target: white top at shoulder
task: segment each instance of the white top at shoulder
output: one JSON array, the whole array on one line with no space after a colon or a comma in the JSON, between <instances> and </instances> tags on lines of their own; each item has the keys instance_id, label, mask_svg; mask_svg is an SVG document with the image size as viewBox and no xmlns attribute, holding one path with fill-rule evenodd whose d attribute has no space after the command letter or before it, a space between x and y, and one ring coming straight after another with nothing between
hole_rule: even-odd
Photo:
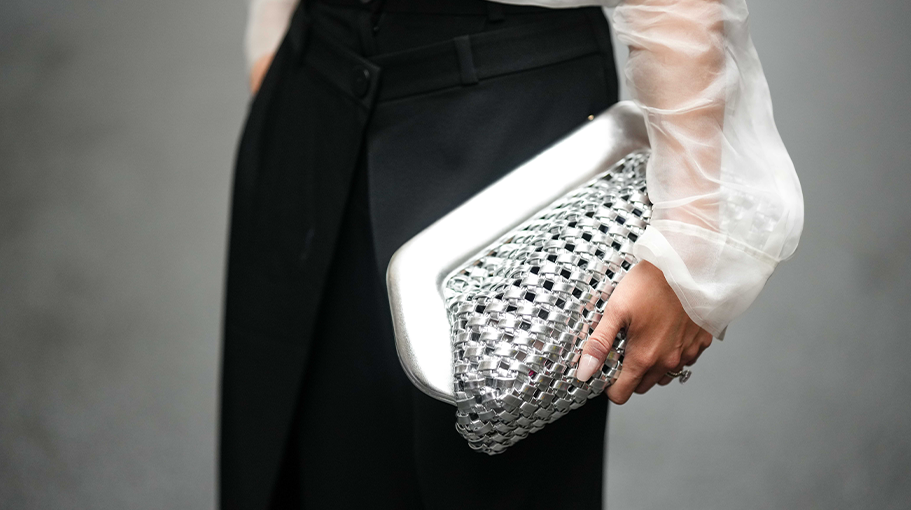
<instances>
[{"instance_id":1,"label":"white top at shoulder","mask_svg":"<svg viewBox=\"0 0 911 510\"><path fill-rule=\"evenodd\" d=\"M634 99L646 115L652 153L647 170L648 191L654 207L651 224L633 246L633 254L660 268L692 320L721 340L729 323L750 306L779 262L791 257L797 248L804 221L802 190L794 167L775 125L768 85L749 33L746 0L495 0L504 3L561 8L595 5L615 8L610 19L618 40L629 47L630 53L624 74ZM274 51L285 31L297 0L251 0L245 44L249 63Z\"/></svg>"}]
</instances>

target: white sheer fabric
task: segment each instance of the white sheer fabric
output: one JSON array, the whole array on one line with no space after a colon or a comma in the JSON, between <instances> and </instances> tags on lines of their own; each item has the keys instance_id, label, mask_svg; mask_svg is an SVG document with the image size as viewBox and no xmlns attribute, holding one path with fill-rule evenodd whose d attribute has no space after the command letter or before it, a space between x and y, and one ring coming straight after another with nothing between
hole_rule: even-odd
<instances>
[{"instance_id":1,"label":"white sheer fabric","mask_svg":"<svg viewBox=\"0 0 911 510\"><path fill-rule=\"evenodd\" d=\"M803 226L803 196L795 169L774 123L769 89L749 33L746 0L495 0L502 3L527 4L558 8L588 5L615 6L611 21L619 41L629 46L630 54L624 74L634 99L646 114L653 155L649 161L647 183L654 209L652 223L634 245L633 253L661 269L691 319L719 340L724 338L728 324L750 306L779 262L794 255ZM296 0L252 0L246 42L249 62L275 49Z\"/></svg>"},{"instance_id":2,"label":"white sheer fabric","mask_svg":"<svg viewBox=\"0 0 911 510\"><path fill-rule=\"evenodd\" d=\"M753 302L779 261L789 258L796 249L803 225L803 198L796 172L774 123L768 86L749 33L745 0L626 0L616 7L612 20L619 40L631 48L625 72L633 97L646 113L653 154L647 173L649 195L655 207L651 225L634 246L634 254L661 268L692 320L717 337L723 338L727 325Z\"/></svg>"}]
</instances>

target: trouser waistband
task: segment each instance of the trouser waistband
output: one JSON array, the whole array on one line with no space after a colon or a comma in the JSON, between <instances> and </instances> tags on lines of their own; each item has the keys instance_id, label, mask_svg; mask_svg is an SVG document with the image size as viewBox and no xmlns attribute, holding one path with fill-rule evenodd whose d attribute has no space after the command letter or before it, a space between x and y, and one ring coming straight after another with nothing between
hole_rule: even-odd
<instances>
[{"instance_id":1,"label":"trouser waistband","mask_svg":"<svg viewBox=\"0 0 911 510\"><path fill-rule=\"evenodd\" d=\"M483 15L491 12L518 13L542 12L549 8L539 6L506 4L485 0L308 0L312 2L346 6L368 10L375 10L380 9L386 12L401 12L435 14L451 14L460 15L474 14Z\"/></svg>"},{"instance_id":2,"label":"trouser waistband","mask_svg":"<svg viewBox=\"0 0 911 510\"><path fill-rule=\"evenodd\" d=\"M607 23L600 8L579 8L557 20L543 20L517 26L457 37L450 40L397 52L366 57L332 40L312 27L305 11L297 9L289 33L293 43L302 54L303 61L317 70L335 86L348 93L368 109L374 101L386 101L458 86L473 85L492 77L523 71L601 52L607 60L613 58ZM424 0L432 3L440 0Z\"/></svg>"}]
</instances>

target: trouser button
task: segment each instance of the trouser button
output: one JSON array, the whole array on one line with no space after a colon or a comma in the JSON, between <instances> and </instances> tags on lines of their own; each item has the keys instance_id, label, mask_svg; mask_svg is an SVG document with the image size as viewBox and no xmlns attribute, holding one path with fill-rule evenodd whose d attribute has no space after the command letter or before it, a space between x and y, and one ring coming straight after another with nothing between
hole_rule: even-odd
<instances>
[{"instance_id":1,"label":"trouser button","mask_svg":"<svg viewBox=\"0 0 911 510\"><path fill-rule=\"evenodd\" d=\"M371 72L365 67L358 66L352 69L351 78L352 91L359 97L364 97L370 88L371 78Z\"/></svg>"}]
</instances>

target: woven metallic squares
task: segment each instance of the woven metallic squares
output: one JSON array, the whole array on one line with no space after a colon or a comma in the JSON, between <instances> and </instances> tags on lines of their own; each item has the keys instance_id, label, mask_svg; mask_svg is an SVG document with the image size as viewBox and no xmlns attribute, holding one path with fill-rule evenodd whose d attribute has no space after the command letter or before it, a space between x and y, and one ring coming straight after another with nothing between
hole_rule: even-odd
<instances>
[{"instance_id":1,"label":"woven metallic squares","mask_svg":"<svg viewBox=\"0 0 911 510\"><path fill-rule=\"evenodd\" d=\"M443 285L450 325L454 367L453 382L457 406L456 427L472 448L492 455L498 453L597 396L617 378L622 367L625 339L623 331L615 340L605 365L585 383L574 378L584 342L600 321L606 303L616 285L637 261L629 251L649 222L651 206L646 193L645 168L649 152L641 151L632 153L583 186L561 198L506 235L447 277Z\"/></svg>"}]
</instances>

